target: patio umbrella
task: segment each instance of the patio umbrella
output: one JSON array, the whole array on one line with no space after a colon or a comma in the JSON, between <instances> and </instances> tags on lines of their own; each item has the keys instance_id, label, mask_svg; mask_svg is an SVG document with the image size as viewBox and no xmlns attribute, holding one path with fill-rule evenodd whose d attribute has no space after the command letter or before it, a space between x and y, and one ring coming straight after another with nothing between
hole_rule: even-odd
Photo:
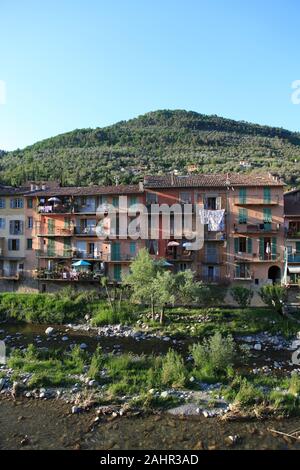
<instances>
[{"instance_id":1,"label":"patio umbrella","mask_svg":"<svg viewBox=\"0 0 300 470\"><path fill-rule=\"evenodd\" d=\"M170 247L176 247L180 245L181 244L176 241L169 241L167 246Z\"/></svg>"},{"instance_id":2,"label":"patio umbrella","mask_svg":"<svg viewBox=\"0 0 300 470\"><path fill-rule=\"evenodd\" d=\"M60 201L62 200L57 197L52 197L48 199L48 202L62 202Z\"/></svg>"},{"instance_id":3,"label":"patio umbrella","mask_svg":"<svg viewBox=\"0 0 300 470\"><path fill-rule=\"evenodd\" d=\"M87 261L83 260L78 260L80 261L77 261L73 263L72 262L72 266L76 267L85 266L92 266L90 265L92 264Z\"/></svg>"}]
</instances>

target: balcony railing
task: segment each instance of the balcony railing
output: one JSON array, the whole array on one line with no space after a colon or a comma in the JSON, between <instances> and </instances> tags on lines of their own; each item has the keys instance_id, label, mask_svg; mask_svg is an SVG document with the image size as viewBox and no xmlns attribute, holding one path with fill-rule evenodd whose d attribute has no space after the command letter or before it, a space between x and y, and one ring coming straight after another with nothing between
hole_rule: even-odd
<instances>
[{"instance_id":1,"label":"balcony railing","mask_svg":"<svg viewBox=\"0 0 300 470\"><path fill-rule=\"evenodd\" d=\"M234 203L237 205L275 205L279 204L279 195L274 195L268 198L264 198L263 194L259 195L259 194L250 194L243 198L238 195L234 195Z\"/></svg>"},{"instance_id":2,"label":"balcony railing","mask_svg":"<svg viewBox=\"0 0 300 470\"><path fill-rule=\"evenodd\" d=\"M223 231L211 232L213 231L205 231L204 235L204 239L207 241L225 241L227 237L225 232Z\"/></svg>"},{"instance_id":3,"label":"balcony railing","mask_svg":"<svg viewBox=\"0 0 300 470\"><path fill-rule=\"evenodd\" d=\"M291 238L300 239L300 231L290 229L288 230L287 230L286 234L287 238Z\"/></svg>"},{"instance_id":4,"label":"balcony railing","mask_svg":"<svg viewBox=\"0 0 300 470\"><path fill-rule=\"evenodd\" d=\"M22 276L23 275L19 272L13 272L8 270L8 271L1 269L0 272L0 279L7 280L20 280Z\"/></svg>"},{"instance_id":5,"label":"balcony railing","mask_svg":"<svg viewBox=\"0 0 300 470\"><path fill-rule=\"evenodd\" d=\"M96 236L96 225L92 225L94 226L80 227L75 227L74 229L74 233L75 235L90 236Z\"/></svg>"},{"instance_id":6,"label":"balcony railing","mask_svg":"<svg viewBox=\"0 0 300 470\"><path fill-rule=\"evenodd\" d=\"M202 262L206 264L221 264L222 262L222 257L221 257L218 255L213 256L211 255L205 255Z\"/></svg>"},{"instance_id":7,"label":"balcony railing","mask_svg":"<svg viewBox=\"0 0 300 470\"><path fill-rule=\"evenodd\" d=\"M264 233L279 232L281 225L276 223L259 223L257 224L242 224L234 225L234 232L237 233Z\"/></svg>"},{"instance_id":8,"label":"balcony railing","mask_svg":"<svg viewBox=\"0 0 300 470\"><path fill-rule=\"evenodd\" d=\"M74 272L76 271L68 272L63 272L50 270L41 269L37 271L36 278L40 280L49 280L66 281L70 282L87 281L96 281L104 275L104 270L88 271L82 271Z\"/></svg>"},{"instance_id":9,"label":"balcony railing","mask_svg":"<svg viewBox=\"0 0 300 470\"><path fill-rule=\"evenodd\" d=\"M110 261L110 254L108 253L104 253L96 251L92 252L88 252L79 250L74 250L73 253L72 257L75 259L83 259L87 260L88 259L92 259L102 261Z\"/></svg>"},{"instance_id":10,"label":"balcony railing","mask_svg":"<svg viewBox=\"0 0 300 470\"><path fill-rule=\"evenodd\" d=\"M49 205L48 205L46 204L42 206L41 205L37 207L37 212L41 214L50 214L67 213L71 213L72 211L72 205L70 204Z\"/></svg>"},{"instance_id":11,"label":"balcony railing","mask_svg":"<svg viewBox=\"0 0 300 470\"><path fill-rule=\"evenodd\" d=\"M36 250L36 256L39 258L72 258L72 250L54 250L48 249L50 250L45 249L47 250Z\"/></svg>"},{"instance_id":12,"label":"balcony railing","mask_svg":"<svg viewBox=\"0 0 300 470\"><path fill-rule=\"evenodd\" d=\"M234 257L236 261L250 261L254 262L265 261L280 261L280 254L278 253L266 253L262 254L252 253L240 252L234 255Z\"/></svg>"},{"instance_id":13,"label":"balcony railing","mask_svg":"<svg viewBox=\"0 0 300 470\"><path fill-rule=\"evenodd\" d=\"M234 280L243 280L248 281L252 280L254 276L251 272L247 270L248 271L246 271L242 273L234 273Z\"/></svg>"},{"instance_id":14,"label":"balcony railing","mask_svg":"<svg viewBox=\"0 0 300 470\"><path fill-rule=\"evenodd\" d=\"M291 263L300 263L300 255L299 253L295 253L293 254L289 254L288 257L288 262Z\"/></svg>"},{"instance_id":15,"label":"balcony railing","mask_svg":"<svg viewBox=\"0 0 300 470\"><path fill-rule=\"evenodd\" d=\"M58 228L50 229L46 226L41 225L37 225L35 228L35 233L36 231L37 236L46 236L44 237L51 236L63 237L66 236L72 236L74 232L74 228Z\"/></svg>"}]
</instances>

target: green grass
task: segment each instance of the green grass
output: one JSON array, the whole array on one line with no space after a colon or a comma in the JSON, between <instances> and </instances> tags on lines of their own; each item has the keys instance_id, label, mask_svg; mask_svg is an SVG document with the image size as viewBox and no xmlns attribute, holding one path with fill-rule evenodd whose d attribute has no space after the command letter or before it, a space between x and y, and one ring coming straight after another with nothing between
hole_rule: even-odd
<instances>
[{"instance_id":1,"label":"green grass","mask_svg":"<svg viewBox=\"0 0 300 470\"><path fill-rule=\"evenodd\" d=\"M92 325L96 326L100 326L114 324L130 324L135 323L138 317L137 309L136 305L130 304L126 302L121 303L120 310L115 311L110 308L106 301L99 301L93 305L93 310Z\"/></svg>"}]
</instances>

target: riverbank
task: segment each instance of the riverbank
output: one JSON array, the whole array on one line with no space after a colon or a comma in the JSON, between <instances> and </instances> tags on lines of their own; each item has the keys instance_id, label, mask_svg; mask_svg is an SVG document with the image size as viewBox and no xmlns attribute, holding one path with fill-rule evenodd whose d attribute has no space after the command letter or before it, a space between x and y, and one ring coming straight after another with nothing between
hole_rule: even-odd
<instances>
[{"instance_id":1,"label":"riverbank","mask_svg":"<svg viewBox=\"0 0 300 470\"><path fill-rule=\"evenodd\" d=\"M108 450L161 449L165 450L238 449L300 449L300 442L294 439L273 434L269 429L275 429L288 433L292 430L300 428L300 418L261 420L241 422L228 422L213 418L208 420L201 416L194 418L180 418L164 414L126 417L117 417L110 420L104 419L95 423L96 413L94 409L87 413L75 415L71 413L68 405L58 400L48 401L40 400L36 401L21 399L15 402L1 398L0 403L0 449L79 449Z\"/></svg>"}]
</instances>

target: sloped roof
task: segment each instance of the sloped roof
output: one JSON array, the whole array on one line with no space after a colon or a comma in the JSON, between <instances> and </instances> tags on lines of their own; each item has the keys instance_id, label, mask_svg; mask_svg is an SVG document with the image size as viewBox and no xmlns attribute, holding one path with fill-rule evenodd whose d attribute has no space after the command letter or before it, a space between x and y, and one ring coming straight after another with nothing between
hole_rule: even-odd
<instances>
[{"instance_id":1,"label":"sloped roof","mask_svg":"<svg viewBox=\"0 0 300 470\"><path fill-rule=\"evenodd\" d=\"M262 186L282 186L285 184L274 177L267 175L234 173L232 174L205 174L182 176L178 176L170 174L162 176L146 176L144 179L144 184L145 188L166 188L175 187L179 188L206 187L217 187L240 186L247 186L251 187Z\"/></svg>"},{"instance_id":2,"label":"sloped roof","mask_svg":"<svg viewBox=\"0 0 300 470\"><path fill-rule=\"evenodd\" d=\"M136 194L142 192L142 190L139 185L116 185L114 186L98 186L76 187L63 187L51 189L47 189L42 191L37 191L33 194L39 197L62 196L87 196L116 194L120 195L125 194Z\"/></svg>"}]
</instances>

